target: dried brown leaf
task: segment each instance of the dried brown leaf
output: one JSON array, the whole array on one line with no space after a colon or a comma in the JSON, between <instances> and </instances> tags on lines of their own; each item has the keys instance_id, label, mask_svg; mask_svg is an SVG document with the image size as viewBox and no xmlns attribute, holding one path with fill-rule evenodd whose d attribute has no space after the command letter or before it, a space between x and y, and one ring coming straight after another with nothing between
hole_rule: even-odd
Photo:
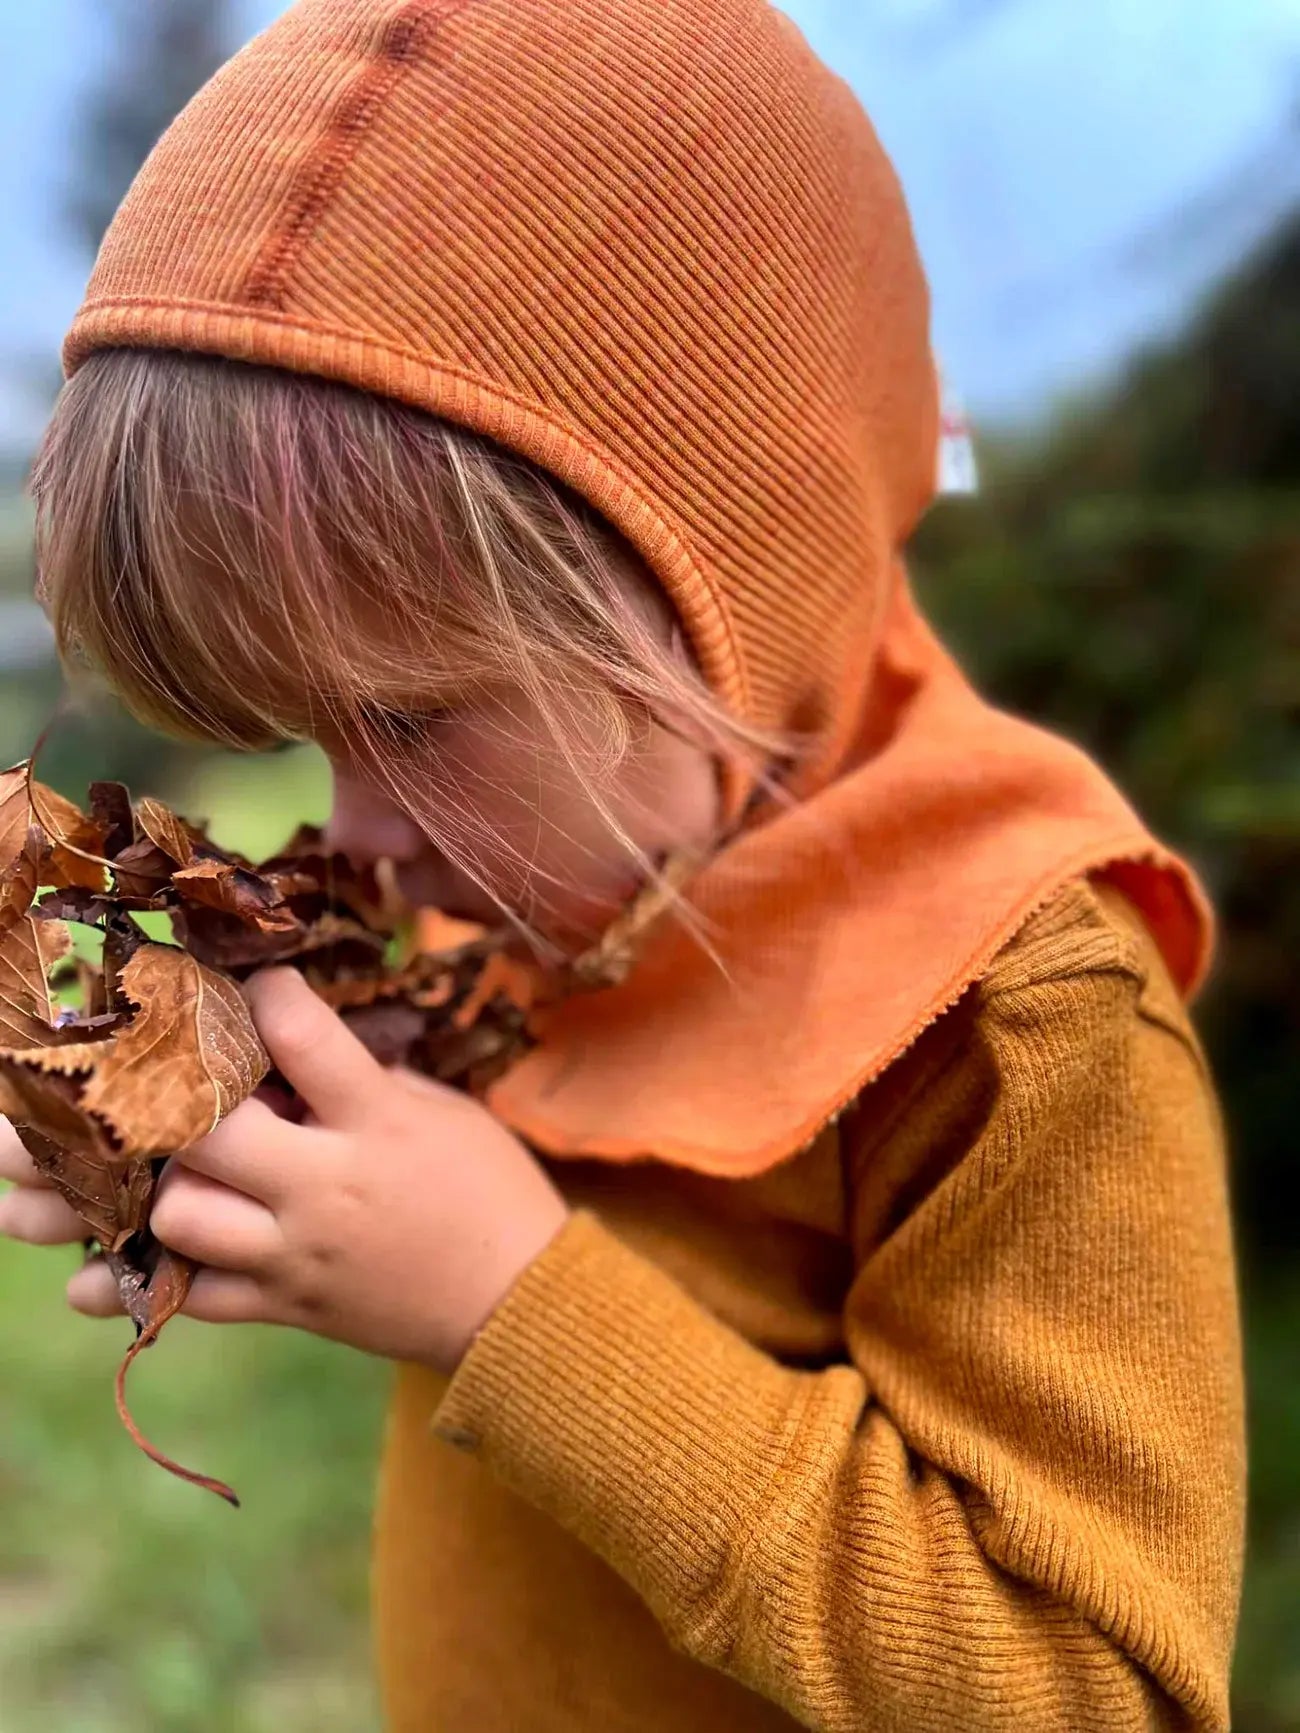
<instances>
[{"instance_id":1,"label":"dried brown leaf","mask_svg":"<svg viewBox=\"0 0 1300 1733\"><path fill-rule=\"evenodd\" d=\"M373 932L391 935L411 912L399 893L387 862L357 866L343 853L326 849L322 832L318 827L302 826L282 851L259 865L258 872L273 882L299 915L308 920L330 908L341 908Z\"/></svg>"},{"instance_id":2,"label":"dried brown leaf","mask_svg":"<svg viewBox=\"0 0 1300 1733\"><path fill-rule=\"evenodd\" d=\"M104 854L113 860L133 842L135 833L129 790L121 783L109 781L92 782L89 791L91 814L100 829L104 839Z\"/></svg>"},{"instance_id":3,"label":"dried brown leaf","mask_svg":"<svg viewBox=\"0 0 1300 1733\"><path fill-rule=\"evenodd\" d=\"M23 777L29 825L39 825L45 834L46 847L41 864L41 880L63 886L75 885L94 890L107 886L107 864L103 856L104 836L99 824L58 792L31 778L29 761L4 774L3 785L17 772ZM6 790L0 785L0 799Z\"/></svg>"},{"instance_id":4,"label":"dried brown leaf","mask_svg":"<svg viewBox=\"0 0 1300 1733\"><path fill-rule=\"evenodd\" d=\"M292 932L298 930L301 922L285 904L282 894L275 885L255 872L232 863L204 859L175 871L171 878L172 886L182 898L230 914L264 932Z\"/></svg>"},{"instance_id":5,"label":"dried brown leaf","mask_svg":"<svg viewBox=\"0 0 1300 1733\"><path fill-rule=\"evenodd\" d=\"M38 883L42 878L99 889L107 883L104 866L80 858L72 849L62 846L63 842L96 854L101 837L98 827L71 803L51 789L29 780L29 763L25 761L0 773L0 886L15 874L15 867L32 846L33 827L45 827L36 861ZM24 865L17 870L25 879L29 869ZM4 892L0 888L0 909L4 902Z\"/></svg>"},{"instance_id":6,"label":"dried brown leaf","mask_svg":"<svg viewBox=\"0 0 1300 1733\"><path fill-rule=\"evenodd\" d=\"M239 989L174 946L145 944L125 963L120 990L136 1011L106 1044L83 1091L83 1106L109 1128L124 1158L183 1149L203 1136L254 1090L268 1070L268 1062Z\"/></svg>"},{"instance_id":7,"label":"dried brown leaf","mask_svg":"<svg viewBox=\"0 0 1300 1733\"><path fill-rule=\"evenodd\" d=\"M84 1155L107 1164L120 1159L112 1139L103 1125L85 1109L82 1098L84 1085L104 1044L111 1038L111 1031L67 1040L57 1028L49 1029L47 1042L23 1048L0 1048L0 1109L17 1127L31 1127L74 1159Z\"/></svg>"},{"instance_id":8,"label":"dried brown leaf","mask_svg":"<svg viewBox=\"0 0 1300 1733\"><path fill-rule=\"evenodd\" d=\"M104 940L101 963L105 1008L127 1011L129 1006L121 987L122 972L138 950L152 942L127 910L117 905L102 925Z\"/></svg>"},{"instance_id":9,"label":"dried brown leaf","mask_svg":"<svg viewBox=\"0 0 1300 1733\"><path fill-rule=\"evenodd\" d=\"M31 818L26 782L26 767L25 762L0 773L0 869L17 859L26 844Z\"/></svg>"},{"instance_id":10,"label":"dried brown leaf","mask_svg":"<svg viewBox=\"0 0 1300 1733\"><path fill-rule=\"evenodd\" d=\"M431 1009L449 1004L459 989L462 995L471 976L479 966L478 962L454 956L448 958L419 957L402 969L377 972L372 969L353 974L340 973L328 978L322 976L310 965L303 971L318 995L335 1010L365 1007L380 1001L399 999L423 1009Z\"/></svg>"},{"instance_id":11,"label":"dried brown leaf","mask_svg":"<svg viewBox=\"0 0 1300 1733\"><path fill-rule=\"evenodd\" d=\"M354 918L327 912L308 922L296 921L293 928L282 932L254 928L236 915L192 905L177 911L173 924L178 940L208 967L240 972L281 962L312 963L331 975L351 969L365 971L381 968L386 944L385 936L369 930Z\"/></svg>"},{"instance_id":12,"label":"dried brown leaf","mask_svg":"<svg viewBox=\"0 0 1300 1733\"><path fill-rule=\"evenodd\" d=\"M340 1015L345 1023L374 1057L383 1065L408 1064L414 1050L426 1033L426 1018L421 1009L399 1000L391 999L345 1009Z\"/></svg>"},{"instance_id":13,"label":"dried brown leaf","mask_svg":"<svg viewBox=\"0 0 1300 1733\"><path fill-rule=\"evenodd\" d=\"M231 915L261 930L282 932L294 930L298 923L275 884L258 874L251 864L213 844L203 831L177 815L161 801L145 797L136 805L133 816L134 840L129 836L113 861L117 888L126 897L163 898L169 902L168 892L183 901L194 902ZM115 793L104 795L105 813L112 807L116 814L115 835L126 831ZM115 791L119 785L102 785Z\"/></svg>"},{"instance_id":14,"label":"dried brown leaf","mask_svg":"<svg viewBox=\"0 0 1300 1733\"><path fill-rule=\"evenodd\" d=\"M0 852L0 939L30 908L39 884L39 868L42 849L42 836L38 829L32 827L28 831L23 844L16 855L8 860Z\"/></svg>"},{"instance_id":15,"label":"dried brown leaf","mask_svg":"<svg viewBox=\"0 0 1300 1733\"><path fill-rule=\"evenodd\" d=\"M74 1020L64 1028L36 1027L37 1040L0 1048L3 1111L16 1122L29 1124L65 1151L69 1162L81 1159L124 1165L190 1146L253 1091L266 1072L268 1063L239 990L176 948L146 943L124 964L121 991L131 1007L129 1019L110 1016L94 1020L94 1027Z\"/></svg>"},{"instance_id":16,"label":"dried brown leaf","mask_svg":"<svg viewBox=\"0 0 1300 1733\"><path fill-rule=\"evenodd\" d=\"M146 1231L155 1185L150 1162L122 1163L112 1156L98 1155L86 1150L73 1152L30 1123L19 1125L18 1133L39 1169L75 1209L106 1251L117 1253L132 1235ZM124 1291L124 1303L130 1298Z\"/></svg>"},{"instance_id":17,"label":"dried brown leaf","mask_svg":"<svg viewBox=\"0 0 1300 1733\"><path fill-rule=\"evenodd\" d=\"M60 1014L49 983L49 970L71 949L71 939L65 924L55 921L37 919L29 912L9 919L0 929L0 1048L24 1048L41 1046L51 1039Z\"/></svg>"},{"instance_id":18,"label":"dried brown leaf","mask_svg":"<svg viewBox=\"0 0 1300 1733\"><path fill-rule=\"evenodd\" d=\"M41 920L57 919L95 926L100 926L121 909L138 910L158 909L162 906L154 899L115 896L108 893L91 891L78 887L47 892L33 911L34 916Z\"/></svg>"},{"instance_id":19,"label":"dried brown leaf","mask_svg":"<svg viewBox=\"0 0 1300 1733\"><path fill-rule=\"evenodd\" d=\"M105 975L102 963L97 965L82 957L76 957L73 961L74 975L81 1003L82 1016L94 1019L109 1012Z\"/></svg>"},{"instance_id":20,"label":"dried brown leaf","mask_svg":"<svg viewBox=\"0 0 1300 1733\"><path fill-rule=\"evenodd\" d=\"M201 832L181 818L162 802L152 797L144 797L135 803L134 812L136 830L141 838L145 838L179 867L190 865L210 846ZM220 854L219 850L211 848L213 855Z\"/></svg>"},{"instance_id":21,"label":"dried brown leaf","mask_svg":"<svg viewBox=\"0 0 1300 1733\"><path fill-rule=\"evenodd\" d=\"M115 858L113 868L116 891L126 898L151 899L166 891L176 866L172 859L146 837L127 845Z\"/></svg>"}]
</instances>

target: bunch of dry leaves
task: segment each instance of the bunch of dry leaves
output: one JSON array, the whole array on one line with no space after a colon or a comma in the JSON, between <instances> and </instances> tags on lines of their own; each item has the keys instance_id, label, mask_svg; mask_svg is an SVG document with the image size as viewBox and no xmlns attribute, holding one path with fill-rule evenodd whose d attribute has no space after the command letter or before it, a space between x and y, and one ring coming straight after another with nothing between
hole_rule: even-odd
<instances>
[{"instance_id":1,"label":"bunch of dry leaves","mask_svg":"<svg viewBox=\"0 0 1300 1733\"><path fill-rule=\"evenodd\" d=\"M415 922L382 869L359 869L324 848L320 831L304 827L275 857L257 864L223 849L156 799L135 801L120 783L94 783L85 812L37 780L26 762L0 774L0 1112L12 1121L37 1166L77 1210L114 1276L137 1335L117 1374L117 1404L130 1435L154 1461L236 1503L228 1486L181 1468L142 1438L125 1407L126 1369L184 1303L195 1267L154 1240L148 1224L158 1178L169 1155L203 1136L267 1078L268 1062L238 988L240 980L269 963L296 966L384 1063L399 1063L476 1091L527 1046L526 1018L541 978L505 953L503 936L434 919ZM569 981L593 985L619 970L618 946L606 946ZM172 941L148 936L137 916L166 915ZM69 922L100 936L74 948Z\"/></svg>"}]
</instances>

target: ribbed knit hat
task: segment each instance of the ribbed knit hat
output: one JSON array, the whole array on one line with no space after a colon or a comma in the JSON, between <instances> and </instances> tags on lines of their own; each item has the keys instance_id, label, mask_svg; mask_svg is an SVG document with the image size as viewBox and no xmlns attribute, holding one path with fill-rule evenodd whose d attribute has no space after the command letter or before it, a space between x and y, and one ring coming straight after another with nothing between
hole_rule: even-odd
<instances>
[{"instance_id":1,"label":"ribbed knit hat","mask_svg":"<svg viewBox=\"0 0 1300 1733\"><path fill-rule=\"evenodd\" d=\"M938 415L925 286L897 181L854 95L817 60L791 21L763 0L303 0L220 71L159 143L111 228L64 354L68 370L103 345L171 345L303 370L399 398L497 439L567 482L622 531L673 593L712 684L754 722L815 729L834 758L854 717L849 671L864 665L885 592L877 576L933 491Z\"/></svg>"},{"instance_id":2,"label":"ribbed knit hat","mask_svg":"<svg viewBox=\"0 0 1300 1733\"><path fill-rule=\"evenodd\" d=\"M791 1153L971 982L1020 922L1073 874L1116 864L1187 988L1205 967L1209 921L1190 874L1153 841L1097 768L1071 747L992 710L973 694L911 606L899 550L933 493L939 423L925 284L897 180L857 99L766 0L301 0L201 91L153 152L112 226L64 353L68 370L106 345L172 347L300 370L401 399L494 439L569 484L624 534L672 596L713 688L755 723L809 732L819 747L801 782L807 800L742 833L701 875L692 893L710 924L713 955L667 922L623 987L567 1003L541 1030L541 1046L495 1086L493 1107L548 1150L618 1157L654 1154L720 1173L752 1172Z\"/></svg>"}]
</instances>

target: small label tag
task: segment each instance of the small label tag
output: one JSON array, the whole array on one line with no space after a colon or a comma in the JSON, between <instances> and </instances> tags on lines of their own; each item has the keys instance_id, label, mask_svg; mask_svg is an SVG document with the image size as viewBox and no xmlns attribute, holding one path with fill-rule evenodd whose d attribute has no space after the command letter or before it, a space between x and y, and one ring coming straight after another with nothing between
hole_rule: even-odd
<instances>
[{"instance_id":1,"label":"small label tag","mask_svg":"<svg viewBox=\"0 0 1300 1733\"><path fill-rule=\"evenodd\" d=\"M940 495L971 495L979 492L979 475L970 422L964 404L941 371L941 416L937 471L937 488Z\"/></svg>"}]
</instances>

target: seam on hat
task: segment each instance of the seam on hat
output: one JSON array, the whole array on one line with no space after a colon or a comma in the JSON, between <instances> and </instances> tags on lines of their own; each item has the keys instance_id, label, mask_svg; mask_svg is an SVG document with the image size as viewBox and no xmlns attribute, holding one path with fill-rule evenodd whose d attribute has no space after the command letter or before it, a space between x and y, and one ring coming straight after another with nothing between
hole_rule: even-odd
<instances>
[{"instance_id":1,"label":"seam on hat","mask_svg":"<svg viewBox=\"0 0 1300 1733\"><path fill-rule=\"evenodd\" d=\"M279 221L264 242L235 299L245 306L281 308L289 277L339 189L347 169L397 83L425 56L441 26L480 0L403 0L376 29L364 68L336 102L315 145L293 177Z\"/></svg>"}]
</instances>

